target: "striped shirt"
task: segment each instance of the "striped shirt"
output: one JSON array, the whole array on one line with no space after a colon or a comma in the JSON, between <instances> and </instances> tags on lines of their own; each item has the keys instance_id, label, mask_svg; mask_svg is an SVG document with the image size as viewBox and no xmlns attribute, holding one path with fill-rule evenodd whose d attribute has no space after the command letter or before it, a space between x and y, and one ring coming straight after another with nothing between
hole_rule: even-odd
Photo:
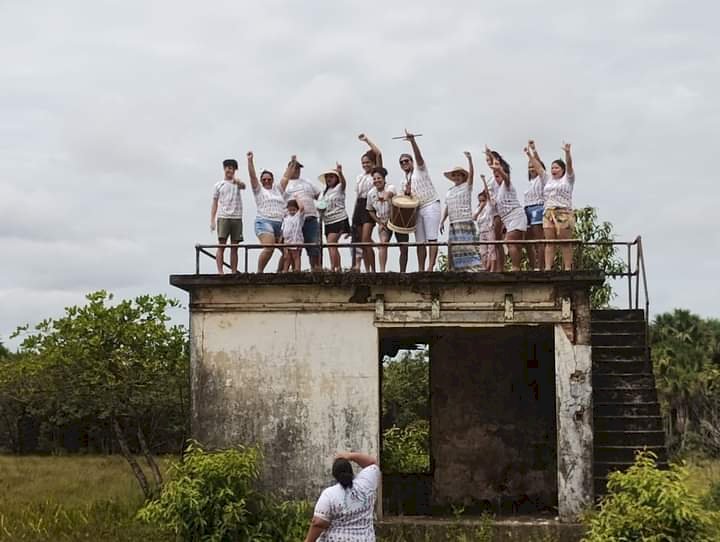
<instances>
[{"instance_id":1,"label":"striped shirt","mask_svg":"<svg viewBox=\"0 0 720 542\"><path fill-rule=\"evenodd\" d=\"M286 187L284 196L286 201L293 199L298 200L303 204L305 216L318 217L318 214L315 203L315 199L320 193L319 188L305 179L298 178L289 180Z\"/></svg>"},{"instance_id":2,"label":"striped shirt","mask_svg":"<svg viewBox=\"0 0 720 542\"><path fill-rule=\"evenodd\" d=\"M338 483L324 490L317 501L313 515L331 523L329 528L318 538L318 542L375 542L375 535L373 525L373 517L376 493L380 480L380 471L377 465L370 465L359 472L355 477L351 488L345 489Z\"/></svg>"},{"instance_id":3,"label":"striped shirt","mask_svg":"<svg viewBox=\"0 0 720 542\"><path fill-rule=\"evenodd\" d=\"M345 190L341 183L339 183L331 188L326 189L323 193L321 197L327 204L323 219L325 224L333 224L347 219L348 217L345 206Z\"/></svg>"},{"instance_id":4,"label":"striped shirt","mask_svg":"<svg viewBox=\"0 0 720 542\"><path fill-rule=\"evenodd\" d=\"M451 224L461 222L472 221L472 205L471 201L472 193L472 186L466 181L461 184L452 186L447 192L446 197L446 203L448 210L449 221Z\"/></svg>"},{"instance_id":5,"label":"striped shirt","mask_svg":"<svg viewBox=\"0 0 720 542\"><path fill-rule=\"evenodd\" d=\"M397 191L393 185L386 184L382 193L378 193L377 188L373 187L368 193L367 198L367 205L366 207L368 211L373 211L376 213L378 220L383 223L387 222L390 216L391 200ZM380 195L384 198L380 201Z\"/></svg>"},{"instance_id":6,"label":"striped shirt","mask_svg":"<svg viewBox=\"0 0 720 542\"><path fill-rule=\"evenodd\" d=\"M499 186L496 181L495 193L495 197L498 214L502 217L504 217L517 208L522 208L522 207L519 201L515 187L510 181L503 181Z\"/></svg>"},{"instance_id":7,"label":"striped shirt","mask_svg":"<svg viewBox=\"0 0 720 542\"><path fill-rule=\"evenodd\" d=\"M530 180L528 187L525 191L524 196L524 200L525 206L540 205L544 203L544 181L539 175Z\"/></svg>"},{"instance_id":8,"label":"striped shirt","mask_svg":"<svg viewBox=\"0 0 720 542\"><path fill-rule=\"evenodd\" d=\"M411 195L419 200L419 206L423 207L440 200L439 196L428 173L426 165L421 166L416 166L409 176L406 172L406 177L402 185L402 192L405 193L408 183L410 183Z\"/></svg>"},{"instance_id":9,"label":"striped shirt","mask_svg":"<svg viewBox=\"0 0 720 542\"><path fill-rule=\"evenodd\" d=\"M575 180L575 173L565 175L559 179L554 179L546 174L546 179L544 190L545 208L563 208L572 209L572 197Z\"/></svg>"},{"instance_id":10,"label":"striped shirt","mask_svg":"<svg viewBox=\"0 0 720 542\"><path fill-rule=\"evenodd\" d=\"M491 202L487 202L480 212L476 220L476 225L479 233L494 232L494 223L493 219L496 213L495 207Z\"/></svg>"},{"instance_id":11,"label":"striped shirt","mask_svg":"<svg viewBox=\"0 0 720 542\"><path fill-rule=\"evenodd\" d=\"M243 218L243 207L240 187L231 180L223 180L216 183L213 190L213 200L217 200L218 204L217 211L217 218Z\"/></svg>"},{"instance_id":12,"label":"striped shirt","mask_svg":"<svg viewBox=\"0 0 720 542\"><path fill-rule=\"evenodd\" d=\"M365 173L358 176L356 182L356 188L357 198L367 198L368 193L373 187L373 178L371 174L365 174Z\"/></svg>"},{"instance_id":13,"label":"striped shirt","mask_svg":"<svg viewBox=\"0 0 720 542\"><path fill-rule=\"evenodd\" d=\"M282 224L282 230L283 242L287 244L301 244L304 242L304 238L302 229L304 224L305 217L303 212L298 211L293 215L288 213L284 218Z\"/></svg>"},{"instance_id":14,"label":"striped shirt","mask_svg":"<svg viewBox=\"0 0 720 542\"><path fill-rule=\"evenodd\" d=\"M286 210L286 205L283 195L278 186L273 185L271 189L267 189L259 184L258 188L253 190L257 208L257 217L273 221L282 221Z\"/></svg>"}]
</instances>

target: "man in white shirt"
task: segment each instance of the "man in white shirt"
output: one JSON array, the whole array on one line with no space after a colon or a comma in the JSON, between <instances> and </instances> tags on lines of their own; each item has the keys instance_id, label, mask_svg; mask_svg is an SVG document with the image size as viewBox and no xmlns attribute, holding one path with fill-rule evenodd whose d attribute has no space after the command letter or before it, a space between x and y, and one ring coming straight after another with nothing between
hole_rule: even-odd
<instances>
[{"instance_id":1,"label":"man in white shirt","mask_svg":"<svg viewBox=\"0 0 720 542\"><path fill-rule=\"evenodd\" d=\"M287 201L294 199L302 203L304 210L304 221L303 230L304 244L317 243L319 246L305 247L313 271L320 271L320 230L316 200L320 194L320 189L312 183L299 177L302 166L293 154L281 182L281 188Z\"/></svg>"},{"instance_id":2,"label":"man in white shirt","mask_svg":"<svg viewBox=\"0 0 720 542\"><path fill-rule=\"evenodd\" d=\"M406 140L410 142L413 150L414 158L407 154L402 154L399 161L401 169L405 172L405 180L402 186L404 194L418 199L419 203L416 225L415 238L417 243L436 242L438 238L441 214L441 209L439 196L428 173L425 163L415 139L415 135L405 130ZM427 269L425 269L426 247L417 246L418 270L433 271L437 258L438 246L431 246L429 252L429 259Z\"/></svg>"},{"instance_id":3,"label":"man in white shirt","mask_svg":"<svg viewBox=\"0 0 720 542\"><path fill-rule=\"evenodd\" d=\"M227 159L223 161L224 179L214 185L212 200L210 227L212 232L217 229L218 239L218 244L225 245L229 237L234 245L243 241L243 228L242 217L243 211L241 194L240 190L245 189L245 184L235 178L235 173L238 167L237 161L233 159ZM216 252L216 262L218 274L224 274L224 253L225 247L220 246ZM238 265L238 247L230 247L230 265L232 273L236 273Z\"/></svg>"}]
</instances>

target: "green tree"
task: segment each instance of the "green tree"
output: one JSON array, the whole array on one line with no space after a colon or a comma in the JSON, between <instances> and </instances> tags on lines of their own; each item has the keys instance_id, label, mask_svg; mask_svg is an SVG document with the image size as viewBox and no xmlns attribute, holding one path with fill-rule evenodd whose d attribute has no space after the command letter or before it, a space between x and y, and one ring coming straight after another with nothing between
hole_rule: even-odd
<instances>
[{"instance_id":1,"label":"green tree","mask_svg":"<svg viewBox=\"0 0 720 542\"><path fill-rule=\"evenodd\" d=\"M162 484L162 476L149 447L146 432L162 416L170 418L166 422L184 424L187 417L188 358L186 348L187 334L183 326L169 325L167 311L179 303L164 296L143 296L113 304L113 296L104 291L87 294L87 305L67 307L62 318L44 320L30 332L27 326L18 330L16 335L24 335L19 351L24 363L16 368L21 373L33 370L31 381L38 390L31 396L42 399L42 415L55 424L61 426L70 420L93 419L110 427L144 494L150 497L151 489L147 477L131 450L130 441L136 441L157 485Z\"/></svg>"}]
</instances>

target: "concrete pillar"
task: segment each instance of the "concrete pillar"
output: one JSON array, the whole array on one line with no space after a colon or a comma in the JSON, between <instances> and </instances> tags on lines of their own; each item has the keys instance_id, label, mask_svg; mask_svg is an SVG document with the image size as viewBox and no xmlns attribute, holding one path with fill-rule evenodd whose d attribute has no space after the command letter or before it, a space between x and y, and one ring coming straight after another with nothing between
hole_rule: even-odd
<instances>
[{"instance_id":1,"label":"concrete pillar","mask_svg":"<svg viewBox=\"0 0 720 542\"><path fill-rule=\"evenodd\" d=\"M555 364L557 415L558 505L561 522L575 521L584 510L592 506L593 502L593 437L592 394L592 371L591 348L589 344L574 344L570 339L563 324L556 324L554 328L555 346ZM584 329L578 336L587 336ZM589 329L589 318L586 323Z\"/></svg>"}]
</instances>

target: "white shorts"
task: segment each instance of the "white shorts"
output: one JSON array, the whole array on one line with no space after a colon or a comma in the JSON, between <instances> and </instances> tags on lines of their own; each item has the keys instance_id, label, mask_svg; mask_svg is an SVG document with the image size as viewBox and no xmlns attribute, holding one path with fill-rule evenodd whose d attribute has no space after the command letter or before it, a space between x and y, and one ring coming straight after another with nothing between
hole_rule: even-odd
<instances>
[{"instance_id":1,"label":"white shorts","mask_svg":"<svg viewBox=\"0 0 720 542\"><path fill-rule=\"evenodd\" d=\"M415 234L415 241L419 243L430 241L437 241L439 232L441 213L441 208L440 201L435 201L420 208L418 207Z\"/></svg>"},{"instance_id":2,"label":"white shorts","mask_svg":"<svg viewBox=\"0 0 720 542\"><path fill-rule=\"evenodd\" d=\"M516 231L527 231L527 218L523 208L521 207L517 207L505 215L500 217L503 223L507 232Z\"/></svg>"}]
</instances>

